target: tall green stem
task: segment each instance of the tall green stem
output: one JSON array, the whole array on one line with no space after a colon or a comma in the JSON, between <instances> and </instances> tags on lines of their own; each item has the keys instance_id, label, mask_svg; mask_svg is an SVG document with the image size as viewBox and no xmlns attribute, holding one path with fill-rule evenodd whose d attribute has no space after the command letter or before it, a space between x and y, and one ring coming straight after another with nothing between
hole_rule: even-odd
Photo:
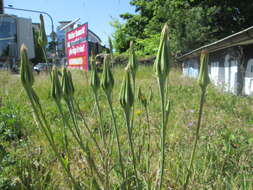
<instances>
[{"instance_id":1,"label":"tall green stem","mask_svg":"<svg viewBox=\"0 0 253 190\"><path fill-rule=\"evenodd\" d=\"M135 105L135 101L133 101L132 110L131 126L131 130L133 130L134 123L134 119ZM133 90L134 100L135 98L135 76L133 76Z\"/></svg>"},{"instance_id":2,"label":"tall green stem","mask_svg":"<svg viewBox=\"0 0 253 190\"><path fill-rule=\"evenodd\" d=\"M119 139L118 129L117 127L115 115L113 110L111 98L109 94L106 94L107 99L110 109L110 110L112 117L113 121L114 129L116 136L117 145L118 149L118 153L119 161L121 169L121 174L123 178L125 178L124 171L124 167L122 157L120 144Z\"/></svg>"},{"instance_id":3,"label":"tall green stem","mask_svg":"<svg viewBox=\"0 0 253 190\"><path fill-rule=\"evenodd\" d=\"M101 111L99 103L98 98L97 92L94 91L94 94L96 106L99 114L100 126L100 135L103 141L103 142L105 146L105 137L104 136L105 132L103 126L102 114Z\"/></svg>"},{"instance_id":4,"label":"tall green stem","mask_svg":"<svg viewBox=\"0 0 253 190\"><path fill-rule=\"evenodd\" d=\"M69 169L64 162L62 157L61 156L58 152L56 146L54 142L53 134L50 128L50 127L45 119L44 115L39 104L38 106L40 107L37 109L36 104L32 95L33 92L30 92L34 89L28 90L30 89L27 89L27 93L31 103L33 109L35 114L35 116L41 127L50 145L56 156L60 162L66 174L69 178L75 189L80 189L78 184L76 182Z\"/></svg>"},{"instance_id":5,"label":"tall green stem","mask_svg":"<svg viewBox=\"0 0 253 190\"><path fill-rule=\"evenodd\" d=\"M160 166L160 172L159 189L161 190L163 182L164 169L165 157L165 144L166 128L165 119L166 121L165 114L165 102L164 98L165 98L164 94L164 90L165 84L163 79L158 79L160 91L161 104L162 116L161 132L160 136L161 140L161 149Z\"/></svg>"},{"instance_id":6,"label":"tall green stem","mask_svg":"<svg viewBox=\"0 0 253 190\"><path fill-rule=\"evenodd\" d=\"M67 105L73 122L75 130L75 133L73 130L73 132L75 135L77 141L81 148L86 154L86 159L91 170L94 171L99 180L102 186L104 183L104 181L102 177L98 171L97 167L91 155L90 150L88 145L85 146L83 143L83 138L82 138L80 130L77 124L77 121L75 113L73 99L69 99L67 100L66 101Z\"/></svg>"},{"instance_id":7,"label":"tall green stem","mask_svg":"<svg viewBox=\"0 0 253 190\"><path fill-rule=\"evenodd\" d=\"M195 137L194 146L192 152L189 166L188 171L188 172L185 183L183 189L186 190L188 185L189 181L191 175L193 162L195 157L196 149L199 137L199 132L201 124L201 120L202 116L203 108L205 97L205 92L206 92L205 88L202 88L202 90L200 102L200 106L199 110L198 119L197 127Z\"/></svg>"},{"instance_id":8,"label":"tall green stem","mask_svg":"<svg viewBox=\"0 0 253 190\"><path fill-rule=\"evenodd\" d=\"M130 119L129 115L130 115L128 111L126 110L124 110L125 114L126 124L127 126L128 138L131 152L133 165L136 179L135 178L137 187L138 187L138 178L136 166L136 161L135 154L133 146L132 137L132 131L130 127Z\"/></svg>"}]
</instances>

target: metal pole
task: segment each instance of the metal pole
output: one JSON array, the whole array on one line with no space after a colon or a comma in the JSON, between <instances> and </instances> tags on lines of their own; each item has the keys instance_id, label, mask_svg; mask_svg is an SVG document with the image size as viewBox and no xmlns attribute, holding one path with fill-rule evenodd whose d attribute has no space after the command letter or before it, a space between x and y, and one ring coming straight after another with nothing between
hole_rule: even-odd
<instances>
[{"instance_id":1,"label":"metal pole","mask_svg":"<svg viewBox=\"0 0 253 190\"><path fill-rule=\"evenodd\" d=\"M52 34L52 39L55 53L57 52L56 50L55 39L54 24L52 16L48 13L43 11L34 10L28 9L19 8L9 7L5 7L3 8L9 9L22 11L31 12L43 14L47 15L50 19L51 20ZM2 0L0 0L1 3Z\"/></svg>"},{"instance_id":2,"label":"metal pole","mask_svg":"<svg viewBox=\"0 0 253 190\"><path fill-rule=\"evenodd\" d=\"M0 14L4 14L4 4L3 0L0 0Z\"/></svg>"}]
</instances>

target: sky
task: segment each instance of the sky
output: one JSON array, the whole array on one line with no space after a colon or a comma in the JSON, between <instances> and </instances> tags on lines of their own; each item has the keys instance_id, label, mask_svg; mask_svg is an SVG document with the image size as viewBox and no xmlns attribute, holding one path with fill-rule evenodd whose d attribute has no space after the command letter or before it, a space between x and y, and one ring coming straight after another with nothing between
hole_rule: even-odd
<instances>
[{"instance_id":1,"label":"sky","mask_svg":"<svg viewBox=\"0 0 253 190\"><path fill-rule=\"evenodd\" d=\"M15 8L19 8L37 10L43 11L49 13L52 17L54 22L55 28L59 25L58 22L61 21L65 21L74 20L80 17L80 21L78 23L82 24L88 22L89 29L96 33L102 40L104 44L108 44L108 37L112 34L114 30L110 23L113 19L117 19L122 21L119 16L120 14L128 12L130 13L134 13L134 7L129 4L130 0L4 0L5 7L11 5ZM5 9L5 13L10 14L14 14L18 16L27 18L31 18L33 22L39 22L39 14L35 13L27 12ZM51 33L51 23L48 17L44 16L47 35Z\"/></svg>"}]
</instances>

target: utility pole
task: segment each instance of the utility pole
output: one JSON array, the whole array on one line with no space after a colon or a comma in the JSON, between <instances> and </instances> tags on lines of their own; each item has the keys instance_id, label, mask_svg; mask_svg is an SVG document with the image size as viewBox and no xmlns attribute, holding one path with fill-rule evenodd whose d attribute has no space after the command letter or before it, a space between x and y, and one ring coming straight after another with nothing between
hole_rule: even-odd
<instances>
[{"instance_id":1,"label":"utility pole","mask_svg":"<svg viewBox=\"0 0 253 190\"><path fill-rule=\"evenodd\" d=\"M4 14L4 4L3 0L0 0L0 14Z\"/></svg>"}]
</instances>

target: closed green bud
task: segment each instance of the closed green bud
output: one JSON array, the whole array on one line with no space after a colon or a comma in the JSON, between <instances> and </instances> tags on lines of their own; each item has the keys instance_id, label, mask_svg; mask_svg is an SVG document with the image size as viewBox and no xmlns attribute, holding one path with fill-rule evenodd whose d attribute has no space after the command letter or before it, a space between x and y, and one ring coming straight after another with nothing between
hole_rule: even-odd
<instances>
[{"instance_id":1,"label":"closed green bud","mask_svg":"<svg viewBox=\"0 0 253 190\"><path fill-rule=\"evenodd\" d=\"M142 92L141 88L139 88L138 91L138 99L145 108L147 105L147 98L146 97Z\"/></svg>"},{"instance_id":2,"label":"closed green bud","mask_svg":"<svg viewBox=\"0 0 253 190\"><path fill-rule=\"evenodd\" d=\"M157 76L161 81L165 80L169 72L170 66L170 61L171 63L170 56L169 41L168 26L169 25L165 24L162 31L160 41L160 43L158 51L154 65L154 69Z\"/></svg>"},{"instance_id":3,"label":"closed green bud","mask_svg":"<svg viewBox=\"0 0 253 190\"><path fill-rule=\"evenodd\" d=\"M66 68L63 68L62 75L63 73L62 78L62 87L63 97L66 99L72 98L73 94L73 90L71 86L70 80L69 79L69 75Z\"/></svg>"},{"instance_id":4,"label":"closed green bud","mask_svg":"<svg viewBox=\"0 0 253 190\"><path fill-rule=\"evenodd\" d=\"M109 57L107 54L104 59L104 63L102 64L104 64L102 76L101 82L101 86L103 90L104 90L107 95L111 95L113 87L114 87L114 79L112 73L110 69L109 62Z\"/></svg>"},{"instance_id":5,"label":"closed green bud","mask_svg":"<svg viewBox=\"0 0 253 190\"><path fill-rule=\"evenodd\" d=\"M52 72L52 83L51 94L54 99L54 100L59 102L62 96L62 89L59 77L59 73L56 67L53 67Z\"/></svg>"},{"instance_id":6,"label":"closed green bud","mask_svg":"<svg viewBox=\"0 0 253 190\"><path fill-rule=\"evenodd\" d=\"M29 65L29 61L27 53L27 49L25 45L23 44L21 47L20 51L21 65L21 81L24 87L27 88L32 87L32 86L34 83L34 78L32 68L30 64Z\"/></svg>"},{"instance_id":7,"label":"closed green bud","mask_svg":"<svg viewBox=\"0 0 253 190\"><path fill-rule=\"evenodd\" d=\"M208 74L208 70L209 56L208 51L203 51L201 52L200 61L200 69L198 78L198 82L200 86L203 89L201 90L205 90L209 83L210 83L210 79Z\"/></svg>"},{"instance_id":8,"label":"closed green bud","mask_svg":"<svg viewBox=\"0 0 253 190\"><path fill-rule=\"evenodd\" d=\"M124 110L128 112L130 112L130 108L132 107L134 100L134 95L132 89L131 83L129 70L126 70L126 72L122 85L120 93L120 103Z\"/></svg>"},{"instance_id":9,"label":"closed green bud","mask_svg":"<svg viewBox=\"0 0 253 190\"><path fill-rule=\"evenodd\" d=\"M129 63L128 63L129 65L132 77L135 78L138 67L136 56L135 57L134 42L132 41L130 42L129 57Z\"/></svg>"},{"instance_id":10,"label":"closed green bud","mask_svg":"<svg viewBox=\"0 0 253 190\"><path fill-rule=\"evenodd\" d=\"M45 29L44 19L42 14L40 14L40 28L39 33L38 42L41 47L45 47L47 44L48 43L46 34Z\"/></svg>"},{"instance_id":11,"label":"closed green bud","mask_svg":"<svg viewBox=\"0 0 253 190\"><path fill-rule=\"evenodd\" d=\"M70 71L66 72L68 73L68 78L70 85L71 94L73 95L75 90L72 78L72 75Z\"/></svg>"},{"instance_id":12,"label":"closed green bud","mask_svg":"<svg viewBox=\"0 0 253 190\"><path fill-rule=\"evenodd\" d=\"M94 92L98 92L96 91L98 90L100 85L100 81L97 70L95 63L94 55L92 51L91 62L92 69L91 74L90 84Z\"/></svg>"}]
</instances>

